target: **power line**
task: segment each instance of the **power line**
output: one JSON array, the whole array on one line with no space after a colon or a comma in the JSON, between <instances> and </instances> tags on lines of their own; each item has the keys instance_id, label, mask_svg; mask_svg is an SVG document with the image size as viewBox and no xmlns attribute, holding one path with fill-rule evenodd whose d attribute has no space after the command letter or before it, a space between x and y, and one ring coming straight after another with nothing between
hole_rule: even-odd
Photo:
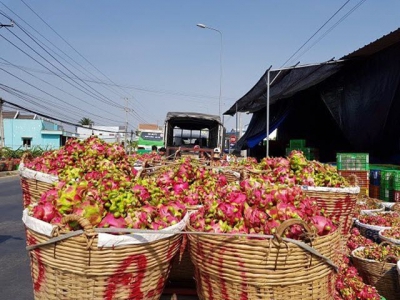
<instances>
[{"instance_id":1,"label":"power line","mask_svg":"<svg viewBox=\"0 0 400 300\"><path fill-rule=\"evenodd\" d=\"M38 87L33 85L19 77L1 68L0 69L4 72L17 79L34 88L55 99L65 104L67 104L66 102L58 97L51 94L43 90ZM82 111L106 120L110 120L115 122L115 120L106 118L92 113L85 110L72 104L69 104L69 106L71 106L77 109L78 110ZM58 89L59 90L64 91L55 86L50 83L39 78L38 79L43 81L48 84ZM91 104L87 102L82 99L79 99L82 101L90 105ZM62 108L65 109L67 108Z\"/></svg>"},{"instance_id":2,"label":"power line","mask_svg":"<svg viewBox=\"0 0 400 300\"><path fill-rule=\"evenodd\" d=\"M90 105L92 105L84 100L84 99L77 97L70 93L47 81L25 70L25 69L13 64L5 59L0 57L0 60L2 60L8 63L9 64L5 64L1 63L0 64L13 66L33 77L41 81L58 90L74 98ZM81 110L83 109L73 105L74 104L69 104L69 105ZM53 96L51 96L57 99L59 99L57 97ZM23 80L19 78L19 77L17 78L21 80Z\"/></svg>"},{"instance_id":3,"label":"power line","mask_svg":"<svg viewBox=\"0 0 400 300\"><path fill-rule=\"evenodd\" d=\"M26 52L13 43L2 35L0 33L0 36L4 38L4 39L10 43L19 50L32 59L45 68L51 72L52 72L51 70L40 62L38 61ZM63 78L62 77L58 77L60 78L64 81L71 85L80 90L86 94L88 94L85 91L78 88ZM110 114L112 114L108 111L104 110L106 112ZM117 118L121 117L116 115L113 114L113 115L119 117ZM90 96L89 93L88 95Z\"/></svg>"},{"instance_id":4,"label":"power line","mask_svg":"<svg viewBox=\"0 0 400 300\"><path fill-rule=\"evenodd\" d=\"M106 104L118 106L119 106L119 104L108 99L107 98L92 87L83 81L79 80L89 88L87 88L81 85L81 84L74 80L71 80L76 84L77 84L88 92L93 95L91 96ZM78 78L72 71L63 64L56 58L45 49L33 38L16 23L16 26L21 30L37 45L44 51L59 64L69 72ZM30 46L24 41L11 31L8 29L9 32L22 42L33 51L48 63L61 72L65 75L67 75L62 71L56 66L45 58ZM93 92L89 90L93 90L95 92ZM97 93L100 96L96 96Z\"/></svg>"},{"instance_id":5,"label":"power line","mask_svg":"<svg viewBox=\"0 0 400 300\"><path fill-rule=\"evenodd\" d=\"M20 105L14 103L7 100L1 99L4 101L2 102L8 103L8 104L23 110L29 112L36 114L49 119L63 123L69 125L87 129L88 127L83 126L83 125L70 122L44 114L36 112L36 111L26 108ZM117 133L116 131L114 131L99 129L94 128L94 130L99 131L113 133ZM123 131L118 131L118 132L119 133L123 133L127 134L131 132Z\"/></svg>"},{"instance_id":6,"label":"power line","mask_svg":"<svg viewBox=\"0 0 400 300\"><path fill-rule=\"evenodd\" d=\"M340 19L334 24L320 37L317 40L298 56L298 58L305 54L319 42L328 34L342 22L356 10L367 0L360 0L355 6Z\"/></svg>"},{"instance_id":7,"label":"power line","mask_svg":"<svg viewBox=\"0 0 400 300\"><path fill-rule=\"evenodd\" d=\"M77 65L83 70L86 72L86 74L85 74L80 70L76 67L74 66L66 60L61 57L62 56L58 54L47 46L42 42L41 43L58 56L68 63L77 70L83 74L87 76L87 73L88 73L92 76L106 85L105 82L101 81L101 79L81 65L80 63L75 60L65 52L56 45L53 43L43 35L27 22L16 13L3 3L2 3L5 7L20 19L44 39L50 44L67 57ZM122 97L122 95L117 93L117 91L106 86L108 90L113 92L117 94L121 97Z\"/></svg>"},{"instance_id":8,"label":"power line","mask_svg":"<svg viewBox=\"0 0 400 300\"><path fill-rule=\"evenodd\" d=\"M351 0L347 0L329 19L308 39L285 61L281 67L281 68L285 66L303 47L316 35L317 35L319 31L321 31L323 27L339 13L350 1Z\"/></svg>"}]
</instances>

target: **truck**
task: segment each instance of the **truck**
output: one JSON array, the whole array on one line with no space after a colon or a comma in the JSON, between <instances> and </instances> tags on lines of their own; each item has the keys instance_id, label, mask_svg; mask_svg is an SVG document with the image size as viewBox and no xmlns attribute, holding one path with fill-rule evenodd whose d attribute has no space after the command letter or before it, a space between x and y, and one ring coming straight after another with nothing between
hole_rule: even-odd
<instances>
[{"instance_id":1,"label":"truck","mask_svg":"<svg viewBox=\"0 0 400 300\"><path fill-rule=\"evenodd\" d=\"M224 140L225 130L219 116L215 115L192 112L168 112L166 116L164 127L164 143L166 150L166 155L169 157L173 156L179 150L180 155L189 155L193 157L200 157L204 155L213 155L217 147L221 152L222 142Z\"/></svg>"},{"instance_id":2,"label":"truck","mask_svg":"<svg viewBox=\"0 0 400 300\"><path fill-rule=\"evenodd\" d=\"M151 149L153 145L157 146L158 149L164 145L163 130L162 126L158 126L157 124L139 124L138 127L138 133L137 131L138 140L137 153L147 153L151 152Z\"/></svg>"}]
</instances>

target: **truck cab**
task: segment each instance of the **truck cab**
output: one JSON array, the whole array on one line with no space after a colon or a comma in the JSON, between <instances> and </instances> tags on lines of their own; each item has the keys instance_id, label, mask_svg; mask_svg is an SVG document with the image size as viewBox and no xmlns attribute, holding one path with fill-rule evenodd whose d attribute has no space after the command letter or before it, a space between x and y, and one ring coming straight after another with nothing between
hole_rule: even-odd
<instances>
[{"instance_id":1,"label":"truck cab","mask_svg":"<svg viewBox=\"0 0 400 300\"><path fill-rule=\"evenodd\" d=\"M164 143L167 151L166 155L170 157L177 153L180 155L188 155L193 157L212 156L215 148L221 148L222 142L224 138L224 129L219 116L214 115L190 112L168 112L166 117L164 129Z\"/></svg>"}]
</instances>

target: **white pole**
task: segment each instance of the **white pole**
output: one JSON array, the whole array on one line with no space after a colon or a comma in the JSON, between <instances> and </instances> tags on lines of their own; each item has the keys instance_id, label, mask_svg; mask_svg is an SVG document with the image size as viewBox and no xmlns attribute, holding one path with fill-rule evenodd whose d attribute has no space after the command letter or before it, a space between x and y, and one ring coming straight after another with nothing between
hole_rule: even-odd
<instances>
[{"instance_id":1,"label":"white pole","mask_svg":"<svg viewBox=\"0 0 400 300\"><path fill-rule=\"evenodd\" d=\"M224 116L221 116L221 109L222 89L223 68L222 66L223 48L223 39L222 32L219 30L215 28L207 26L203 24L198 24L196 25L200 28L212 30L218 32L220 36L220 69L219 96L219 100L218 115L221 119L221 120L223 127L220 137L220 144L221 150L223 150L224 142Z\"/></svg>"},{"instance_id":2,"label":"white pole","mask_svg":"<svg viewBox=\"0 0 400 300\"><path fill-rule=\"evenodd\" d=\"M266 113L266 157L270 156L269 155L269 117L270 109L269 111L270 95L270 68L267 73L267 94Z\"/></svg>"},{"instance_id":3,"label":"white pole","mask_svg":"<svg viewBox=\"0 0 400 300\"><path fill-rule=\"evenodd\" d=\"M3 109L2 111L3 105L3 100L4 99L0 98L0 136L0 146L1 148L5 146L4 136L4 132L3 115Z\"/></svg>"}]
</instances>

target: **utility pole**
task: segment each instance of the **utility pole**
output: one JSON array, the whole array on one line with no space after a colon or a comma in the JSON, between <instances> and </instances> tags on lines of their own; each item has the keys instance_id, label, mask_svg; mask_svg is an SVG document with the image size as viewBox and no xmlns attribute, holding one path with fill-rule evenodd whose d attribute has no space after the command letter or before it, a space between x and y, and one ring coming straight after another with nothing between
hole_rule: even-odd
<instances>
[{"instance_id":1,"label":"utility pole","mask_svg":"<svg viewBox=\"0 0 400 300\"><path fill-rule=\"evenodd\" d=\"M125 150L129 149L127 147L127 140L128 124L128 114L129 110L128 105L128 99L129 98L125 97L125 122L126 120L125 125L124 142L124 146Z\"/></svg>"},{"instance_id":2,"label":"utility pole","mask_svg":"<svg viewBox=\"0 0 400 300\"><path fill-rule=\"evenodd\" d=\"M5 146L4 137L4 133L3 116L3 102L4 102L2 98L0 98L0 148L3 148Z\"/></svg>"}]
</instances>

